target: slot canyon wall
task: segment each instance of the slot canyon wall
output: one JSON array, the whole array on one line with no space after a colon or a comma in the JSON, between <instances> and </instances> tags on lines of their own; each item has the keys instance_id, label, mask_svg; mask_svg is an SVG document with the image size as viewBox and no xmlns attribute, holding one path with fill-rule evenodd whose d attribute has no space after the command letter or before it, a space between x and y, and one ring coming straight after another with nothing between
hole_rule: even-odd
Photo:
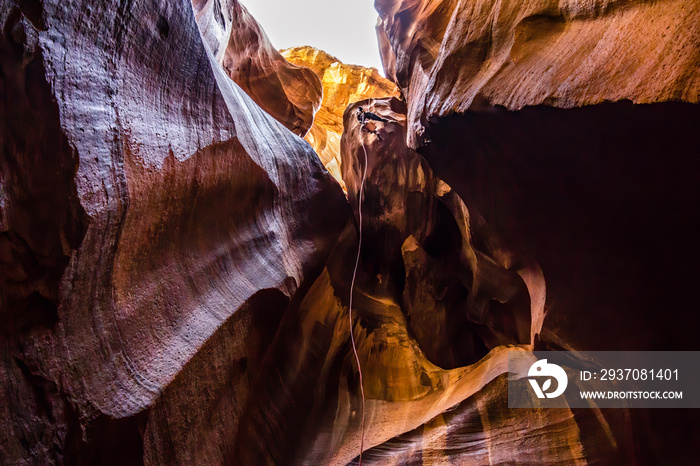
<instances>
[{"instance_id":1,"label":"slot canyon wall","mask_svg":"<svg viewBox=\"0 0 700 466\"><path fill-rule=\"evenodd\" d=\"M311 148L257 105L227 74L201 35L189 2L2 2L2 135L0 225L2 350L0 360L3 400L0 409L0 464L159 464L173 442L180 442L184 426L202 423L180 448L197 454L195 463L215 464L235 432L247 401L251 380L289 304L319 273L350 213L342 190L324 168ZM320 101L320 82L312 72L289 65L277 54L281 67L270 81L286 78L313 81L314 108ZM254 29L261 30L250 17L236 16ZM210 412L218 414L220 421L211 423Z\"/></svg>"},{"instance_id":2,"label":"slot canyon wall","mask_svg":"<svg viewBox=\"0 0 700 466\"><path fill-rule=\"evenodd\" d=\"M309 68L320 78L323 89L323 99L320 107L314 118L313 125L305 138L312 146L324 165L345 190L345 184L341 172L340 140L343 133L343 113L348 104L371 98L398 97L399 92L394 83L381 76L376 69L344 64L334 57L323 51L307 46L289 48L282 51L282 56L292 64Z\"/></svg>"},{"instance_id":3,"label":"slot canyon wall","mask_svg":"<svg viewBox=\"0 0 700 466\"><path fill-rule=\"evenodd\" d=\"M700 253L696 239L700 233L700 186L698 182L700 143L696 135L700 116L700 4L693 1L568 1L564 2L422 1L375 0L381 18L377 30L386 75L397 83L408 103L407 144L420 152L435 172L463 198L472 215L480 216L512 246L526 252L541 266L547 286L547 318L543 332L583 350L697 350L699 318L692 292L700 276L696 266ZM700 441L696 411L651 410L637 413L658 428L645 442L659 455L645 461L691 463L698 450L688 446Z\"/></svg>"},{"instance_id":4,"label":"slot canyon wall","mask_svg":"<svg viewBox=\"0 0 700 466\"><path fill-rule=\"evenodd\" d=\"M238 0L26 1L0 0L0 387L0 464L344 464L357 462L362 443L367 464L652 463L675 447L678 461L691 459L687 445L699 436L693 416L595 409L507 410L507 351L550 349L697 349L692 291L698 277L698 141L692 137L699 121L700 7L690 1L532 2L377 0L379 42L389 82L373 70L344 64L307 46L279 52ZM374 134L362 132L354 113L359 105L385 118ZM362 371L363 400L350 334L352 326ZM665 433L651 438L646 426L663 422ZM350 316L350 285L357 270Z\"/></svg>"}]
</instances>

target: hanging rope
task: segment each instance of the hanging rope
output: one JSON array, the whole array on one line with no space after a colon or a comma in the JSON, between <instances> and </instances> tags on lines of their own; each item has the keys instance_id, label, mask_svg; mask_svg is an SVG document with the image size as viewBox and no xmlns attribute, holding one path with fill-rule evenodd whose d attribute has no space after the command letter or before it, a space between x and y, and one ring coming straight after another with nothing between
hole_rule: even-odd
<instances>
[{"instance_id":1,"label":"hanging rope","mask_svg":"<svg viewBox=\"0 0 700 466\"><path fill-rule=\"evenodd\" d=\"M359 218L359 237L357 254L350 288L349 309L349 315L350 333L353 351L358 368L360 387L362 400L361 411L362 415L361 424L361 436L359 460L359 466L362 464L362 455L364 448L364 435L365 413L365 397L363 385L363 378L361 366L355 342L353 327L352 309L354 286L360 258L362 242L362 202L364 186L367 172L367 153L363 142L361 142L364 154L364 166L361 184L360 186L358 206Z\"/></svg>"}]
</instances>

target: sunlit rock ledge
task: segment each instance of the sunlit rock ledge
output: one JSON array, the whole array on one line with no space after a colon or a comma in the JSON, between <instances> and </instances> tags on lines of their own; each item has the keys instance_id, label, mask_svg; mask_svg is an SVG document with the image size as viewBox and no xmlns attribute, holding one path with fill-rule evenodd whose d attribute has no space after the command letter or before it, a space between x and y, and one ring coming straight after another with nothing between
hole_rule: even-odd
<instances>
[{"instance_id":1,"label":"sunlit rock ledge","mask_svg":"<svg viewBox=\"0 0 700 466\"><path fill-rule=\"evenodd\" d=\"M333 176L345 190L345 185L341 175L340 160L340 140L343 130L343 112L349 104L369 98L398 97L400 93L393 83L380 75L376 69L353 65L344 64L336 58L323 51L307 46L282 49L282 56L291 63L311 69L321 80L323 88L323 99L321 106L314 119L314 123L305 139L313 146L323 163Z\"/></svg>"}]
</instances>

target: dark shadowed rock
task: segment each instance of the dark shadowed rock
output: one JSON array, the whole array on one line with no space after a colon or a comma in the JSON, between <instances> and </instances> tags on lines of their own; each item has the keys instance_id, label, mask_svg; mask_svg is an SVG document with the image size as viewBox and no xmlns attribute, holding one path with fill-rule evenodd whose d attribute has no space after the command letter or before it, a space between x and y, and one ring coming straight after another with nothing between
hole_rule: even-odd
<instances>
[{"instance_id":1,"label":"dark shadowed rock","mask_svg":"<svg viewBox=\"0 0 700 466\"><path fill-rule=\"evenodd\" d=\"M663 2L604 0L580 0L531 2L483 0L375 0L381 20L377 27L383 63L388 77L396 82L408 101L408 138L410 147L421 145L426 119L497 105L513 110L540 104L564 108L627 100L637 103L650 103L677 100L696 103L700 101L700 34L697 26L700 19L700 6L695 0L672 0Z\"/></svg>"}]
</instances>

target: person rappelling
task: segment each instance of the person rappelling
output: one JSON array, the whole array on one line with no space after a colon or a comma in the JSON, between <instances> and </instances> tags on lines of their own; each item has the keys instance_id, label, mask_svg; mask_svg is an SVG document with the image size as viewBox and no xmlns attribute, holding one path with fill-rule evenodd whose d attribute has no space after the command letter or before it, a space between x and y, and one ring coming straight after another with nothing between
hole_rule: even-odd
<instances>
[{"instance_id":1,"label":"person rappelling","mask_svg":"<svg viewBox=\"0 0 700 466\"><path fill-rule=\"evenodd\" d=\"M357 112L357 118L360 123L362 132L367 132L376 135L381 142L382 138L377 129L375 121L386 123L388 120L379 116L372 112L364 111L363 107L358 107Z\"/></svg>"}]
</instances>

